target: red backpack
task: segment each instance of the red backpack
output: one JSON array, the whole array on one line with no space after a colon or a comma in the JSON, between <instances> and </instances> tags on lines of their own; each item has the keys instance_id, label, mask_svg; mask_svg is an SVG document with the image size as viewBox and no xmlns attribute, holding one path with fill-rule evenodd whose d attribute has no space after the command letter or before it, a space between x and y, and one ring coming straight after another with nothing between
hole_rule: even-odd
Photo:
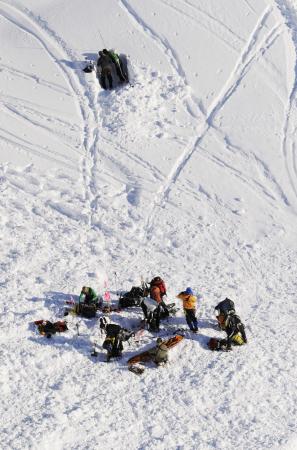
<instances>
[{"instance_id":1,"label":"red backpack","mask_svg":"<svg viewBox=\"0 0 297 450\"><path fill-rule=\"evenodd\" d=\"M157 286L160 290L161 297L164 297L162 296L166 295L166 287L165 282L160 278L162 277L154 277L150 283L151 287L153 286Z\"/></svg>"}]
</instances>

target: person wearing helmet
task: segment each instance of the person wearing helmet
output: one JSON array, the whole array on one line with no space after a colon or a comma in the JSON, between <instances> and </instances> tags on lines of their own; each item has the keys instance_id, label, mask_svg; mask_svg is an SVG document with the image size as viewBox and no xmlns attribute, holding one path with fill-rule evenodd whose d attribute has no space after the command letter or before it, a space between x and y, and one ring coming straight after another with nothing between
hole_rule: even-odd
<instances>
[{"instance_id":1,"label":"person wearing helmet","mask_svg":"<svg viewBox=\"0 0 297 450\"><path fill-rule=\"evenodd\" d=\"M152 358L156 365L163 365L167 363L168 361L168 349L167 347L161 338L157 338L156 343L157 343L156 347L150 350L149 353L151 354Z\"/></svg>"},{"instance_id":2,"label":"person wearing helmet","mask_svg":"<svg viewBox=\"0 0 297 450\"><path fill-rule=\"evenodd\" d=\"M198 332L198 324L196 316L196 308L197 298L190 287L189 287L184 291L180 292L177 296L177 298L183 301L183 307L187 323L191 331L195 332L194 333Z\"/></svg>"}]
</instances>

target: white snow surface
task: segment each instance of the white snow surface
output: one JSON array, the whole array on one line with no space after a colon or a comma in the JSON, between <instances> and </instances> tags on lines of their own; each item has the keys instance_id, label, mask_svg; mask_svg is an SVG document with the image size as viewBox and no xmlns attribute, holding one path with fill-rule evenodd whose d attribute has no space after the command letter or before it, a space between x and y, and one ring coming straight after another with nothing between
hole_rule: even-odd
<instances>
[{"instance_id":1,"label":"white snow surface","mask_svg":"<svg viewBox=\"0 0 297 450\"><path fill-rule=\"evenodd\" d=\"M286 0L12 0L0 1L0 193L1 255L0 288L1 298L0 449L77 450L108 450L297 449L296 324L297 292L297 55L297 1ZM126 343L123 359L106 364L103 349L95 359L90 354L93 339L102 343L97 320L81 319L79 337L76 333L77 318L69 318L69 332L47 339L35 333L33 321L39 319L58 320L63 317L65 299L76 298L84 284L103 294L107 282L113 304L117 304L118 293L158 274L165 280L168 288L167 302L180 302L174 297L189 285L198 295L199 334L187 337L170 352L170 363L161 369L149 365L141 378L127 371L127 359L155 342L156 336L146 330L139 342ZM233 299L247 332L248 344L228 353L210 352L206 346L209 337L224 335L215 328L214 306L227 296ZM94 75L82 72L86 59L96 60L97 52L106 46L128 56L132 87L127 85L103 92ZM139 307L111 314L109 319L131 329L142 319ZM181 309L176 317L162 324L160 336L170 336L170 326L187 326Z\"/></svg>"}]
</instances>

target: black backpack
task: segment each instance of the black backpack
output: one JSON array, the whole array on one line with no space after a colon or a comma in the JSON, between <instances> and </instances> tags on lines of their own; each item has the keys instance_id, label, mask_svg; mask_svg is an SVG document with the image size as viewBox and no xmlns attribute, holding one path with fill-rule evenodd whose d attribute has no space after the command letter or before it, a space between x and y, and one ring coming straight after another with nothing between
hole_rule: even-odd
<instances>
[{"instance_id":1,"label":"black backpack","mask_svg":"<svg viewBox=\"0 0 297 450\"><path fill-rule=\"evenodd\" d=\"M78 311L78 315L79 315L86 318L92 318L96 317L96 305L89 305L82 303L79 306Z\"/></svg>"},{"instance_id":2,"label":"black backpack","mask_svg":"<svg viewBox=\"0 0 297 450\"><path fill-rule=\"evenodd\" d=\"M230 299L228 298L224 298L226 299L222 301L215 307L215 311L217 311L218 315L221 314L226 315L235 313L235 306L234 302Z\"/></svg>"},{"instance_id":3,"label":"black backpack","mask_svg":"<svg viewBox=\"0 0 297 450\"><path fill-rule=\"evenodd\" d=\"M116 337L119 333L121 331L121 327L119 325L115 324L107 324L105 328L107 337Z\"/></svg>"},{"instance_id":4,"label":"black backpack","mask_svg":"<svg viewBox=\"0 0 297 450\"><path fill-rule=\"evenodd\" d=\"M141 298L145 296L146 294L143 288L133 286L130 291L124 294L119 300L119 307L122 308L135 306L139 306L141 301Z\"/></svg>"}]
</instances>

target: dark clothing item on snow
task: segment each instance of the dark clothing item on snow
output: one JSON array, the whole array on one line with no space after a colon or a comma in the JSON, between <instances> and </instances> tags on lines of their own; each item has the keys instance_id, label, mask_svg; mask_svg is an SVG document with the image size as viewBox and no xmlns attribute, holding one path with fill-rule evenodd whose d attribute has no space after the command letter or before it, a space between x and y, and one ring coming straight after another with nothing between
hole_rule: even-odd
<instances>
[{"instance_id":1,"label":"dark clothing item on snow","mask_svg":"<svg viewBox=\"0 0 297 450\"><path fill-rule=\"evenodd\" d=\"M164 342L163 342L161 338L158 338L157 341L157 346L149 351L149 352L152 356L153 361L158 365L167 363L168 361L168 349Z\"/></svg>"},{"instance_id":2,"label":"dark clothing item on snow","mask_svg":"<svg viewBox=\"0 0 297 450\"><path fill-rule=\"evenodd\" d=\"M103 344L103 348L107 351L107 361L112 357L118 357L122 356L123 346L123 342L128 340L134 333L129 330L122 328L116 324L107 324L105 327L106 336L105 340Z\"/></svg>"},{"instance_id":3,"label":"dark clothing item on snow","mask_svg":"<svg viewBox=\"0 0 297 450\"><path fill-rule=\"evenodd\" d=\"M122 308L134 306L139 306L141 302L143 297L146 297L148 294L148 290L142 287L137 287L133 286L130 291L125 293L119 300L119 307Z\"/></svg>"},{"instance_id":4,"label":"dark clothing item on snow","mask_svg":"<svg viewBox=\"0 0 297 450\"><path fill-rule=\"evenodd\" d=\"M92 61L89 61L83 70L86 73L91 73L94 69L94 65Z\"/></svg>"},{"instance_id":5,"label":"dark clothing item on snow","mask_svg":"<svg viewBox=\"0 0 297 450\"><path fill-rule=\"evenodd\" d=\"M75 310L77 315L87 318L92 318L96 317L97 308L96 304L92 304L80 303L76 305Z\"/></svg>"}]
</instances>

